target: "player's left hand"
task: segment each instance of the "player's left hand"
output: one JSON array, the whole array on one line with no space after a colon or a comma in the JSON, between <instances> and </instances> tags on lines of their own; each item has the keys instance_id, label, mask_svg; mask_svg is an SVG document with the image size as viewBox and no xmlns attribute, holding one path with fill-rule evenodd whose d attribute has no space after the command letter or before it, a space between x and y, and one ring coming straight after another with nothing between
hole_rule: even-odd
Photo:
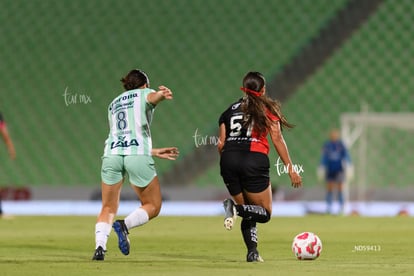
<instances>
[{"instance_id":1,"label":"player's left hand","mask_svg":"<svg viewBox=\"0 0 414 276\"><path fill-rule=\"evenodd\" d=\"M345 166L345 177L347 181L352 181L354 177L354 168L352 164L351 163L347 163Z\"/></svg>"},{"instance_id":2,"label":"player's left hand","mask_svg":"<svg viewBox=\"0 0 414 276\"><path fill-rule=\"evenodd\" d=\"M174 160L179 156L179 152L177 147L168 147L164 148L153 148L152 151L152 155L159 158L163 159Z\"/></svg>"},{"instance_id":3,"label":"player's left hand","mask_svg":"<svg viewBox=\"0 0 414 276\"><path fill-rule=\"evenodd\" d=\"M302 185L302 179L300 175L296 172L293 169L289 174L289 176L291 180L292 186L295 188L300 188Z\"/></svg>"},{"instance_id":4,"label":"player's left hand","mask_svg":"<svg viewBox=\"0 0 414 276\"><path fill-rule=\"evenodd\" d=\"M14 149L15 148L10 148L9 151L9 155L10 159L15 160L16 158L16 153Z\"/></svg>"}]
</instances>

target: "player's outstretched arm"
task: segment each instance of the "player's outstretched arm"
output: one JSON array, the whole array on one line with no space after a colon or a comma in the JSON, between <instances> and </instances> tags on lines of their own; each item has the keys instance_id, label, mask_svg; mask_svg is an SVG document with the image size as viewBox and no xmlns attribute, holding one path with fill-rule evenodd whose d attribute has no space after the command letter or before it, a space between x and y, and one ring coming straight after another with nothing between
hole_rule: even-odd
<instances>
[{"instance_id":1,"label":"player's outstretched arm","mask_svg":"<svg viewBox=\"0 0 414 276\"><path fill-rule=\"evenodd\" d=\"M171 90L167 87L163 86L159 86L158 88L159 90L155 92L148 94L147 99L148 102L154 105L158 105L157 104L165 99L169 99L167 100L173 99L173 95Z\"/></svg>"},{"instance_id":2,"label":"player's outstretched arm","mask_svg":"<svg viewBox=\"0 0 414 276\"><path fill-rule=\"evenodd\" d=\"M179 156L179 152L177 147L168 147L164 148L153 148L151 152L152 156L154 156L162 159L175 160Z\"/></svg>"},{"instance_id":3,"label":"player's outstretched arm","mask_svg":"<svg viewBox=\"0 0 414 276\"><path fill-rule=\"evenodd\" d=\"M0 132L3 139L6 145L11 159L15 159L16 157L16 155L14 145L10 136L7 129L6 125L5 124L1 126L0 127Z\"/></svg>"},{"instance_id":4,"label":"player's outstretched arm","mask_svg":"<svg viewBox=\"0 0 414 276\"><path fill-rule=\"evenodd\" d=\"M282 134L279 121L276 121L272 123L272 125L270 131L271 138L275 148L284 164L288 167L290 179L291 179L292 185L293 187L297 188L302 186L302 181L301 177L294 169L291 159L289 155L288 149Z\"/></svg>"},{"instance_id":5,"label":"player's outstretched arm","mask_svg":"<svg viewBox=\"0 0 414 276\"><path fill-rule=\"evenodd\" d=\"M226 132L225 125L226 124L222 123L219 128L219 136L218 143L217 145L219 154L221 155L224 145L226 136Z\"/></svg>"}]
</instances>

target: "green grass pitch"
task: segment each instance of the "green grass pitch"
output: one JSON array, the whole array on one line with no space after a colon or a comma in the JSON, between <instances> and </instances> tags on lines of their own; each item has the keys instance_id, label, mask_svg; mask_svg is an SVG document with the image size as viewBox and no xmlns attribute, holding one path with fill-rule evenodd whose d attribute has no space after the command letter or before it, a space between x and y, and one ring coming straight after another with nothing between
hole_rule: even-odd
<instances>
[{"instance_id":1,"label":"green grass pitch","mask_svg":"<svg viewBox=\"0 0 414 276\"><path fill-rule=\"evenodd\" d=\"M246 253L239 230L240 221L236 222L235 230L227 231L222 227L223 217L160 217L139 228L130 230L131 252L128 256L121 255L117 247L116 235L112 232L108 244L108 251L104 262L91 261L94 249L94 217L52 216L18 216L10 219L0 219L0 272L2 276L15 275L178 275L290 275L414 275L414 265L413 248L414 244L413 219L409 217L378 218L320 216L312 216L293 218L273 217L269 223L259 225L259 249L265 263L245 263ZM312 231L319 235L323 243L323 250L320 258L314 261L297 261L291 251L291 243L294 236L302 231Z\"/></svg>"}]
</instances>

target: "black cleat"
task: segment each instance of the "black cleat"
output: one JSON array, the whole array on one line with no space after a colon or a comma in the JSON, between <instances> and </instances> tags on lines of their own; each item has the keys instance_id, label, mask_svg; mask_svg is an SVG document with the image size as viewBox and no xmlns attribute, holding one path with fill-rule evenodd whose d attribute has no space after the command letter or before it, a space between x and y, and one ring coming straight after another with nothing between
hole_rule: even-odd
<instances>
[{"instance_id":1,"label":"black cleat","mask_svg":"<svg viewBox=\"0 0 414 276\"><path fill-rule=\"evenodd\" d=\"M118 245L120 250L124 255L128 255L130 250L130 242L128 236L129 233L124 221L125 220L116 220L113 224L113 228L118 237Z\"/></svg>"},{"instance_id":2,"label":"black cleat","mask_svg":"<svg viewBox=\"0 0 414 276\"><path fill-rule=\"evenodd\" d=\"M93 256L92 260L96 260L103 261L105 256L106 251L100 246L95 250L95 252Z\"/></svg>"},{"instance_id":3,"label":"black cleat","mask_svg":"<svg viewBox=\"0 0 414 276\"><path fill-rule=\"evenodd\" d=\"M257 251L250 251L252 252L248 252L246 259L247 262L264 262L263 258L261 257Z\"/></svg>"}]
</instances>

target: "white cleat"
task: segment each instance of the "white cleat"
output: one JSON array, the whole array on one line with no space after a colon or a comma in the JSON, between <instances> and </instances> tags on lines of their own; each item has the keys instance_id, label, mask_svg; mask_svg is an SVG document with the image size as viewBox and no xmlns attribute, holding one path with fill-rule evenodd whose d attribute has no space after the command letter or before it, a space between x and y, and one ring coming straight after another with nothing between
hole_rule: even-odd
<instances>
[{"instance_id":1,"label":"white cleat","mask_svg":"<svg viewBox=\"0 0 414 276\"><path fill-rule=\"evenodd\" d=\"M223 206L225 211L225 215L224 224L225 229L230 230L232 230L233 226L237 216L236 217L236 212L235 205L232 199L225 199L223 202Z\"/></svg>"},{"instance_id":2,"label":"white cleat","mask_svg":"<svg viewBox=\"0 0 414 276\"><path fill-rule=\"evenodd\" d=\"M232 230L234 222L233 218L231 217L227 218L225 218L224 223L224 225L225 229L230 230Z\"/></svg>"}]
</instances>

